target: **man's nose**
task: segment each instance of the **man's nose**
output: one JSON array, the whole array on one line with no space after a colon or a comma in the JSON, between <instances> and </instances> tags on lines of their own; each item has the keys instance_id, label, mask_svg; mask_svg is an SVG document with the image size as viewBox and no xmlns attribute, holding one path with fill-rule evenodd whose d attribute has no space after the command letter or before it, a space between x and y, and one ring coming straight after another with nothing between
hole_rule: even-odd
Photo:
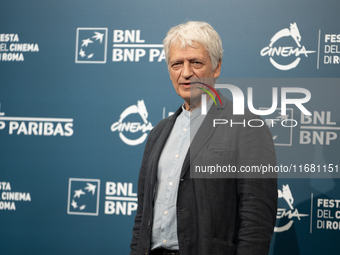
<instances>
[{"instance_id":1,"label":"man's nose","mask_svg":"<svg viewBox=\"0 0 340 255\"><path fill-rule=\"evenodd\" d=\"M183 65L182 73L182 77L184 77L186 79L190 79L193 75L193 71L190 63L185 62Z\"/></svg>"}]
</instances>

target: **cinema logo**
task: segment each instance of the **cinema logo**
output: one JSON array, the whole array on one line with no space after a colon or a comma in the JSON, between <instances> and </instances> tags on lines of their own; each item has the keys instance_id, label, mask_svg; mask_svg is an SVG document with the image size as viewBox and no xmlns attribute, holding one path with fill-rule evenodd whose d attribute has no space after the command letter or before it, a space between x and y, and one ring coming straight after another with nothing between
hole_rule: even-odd
<instances>
[{"instance_id":1,"label":"cinema logo","mask_svg":"<svg viewBox=\"0 0 340 255\"><path fill-rule=\"evenodd\" d=\"M136 105L132 105L125 109L121 114L118 122L113 123L111 126L111 132L118 132L121 140L128 145L133 146L138 145L142 143L146 140L148 134L145 132L151 131L153 127L151 123L147 120L148 114L146 107L143 100L139 100ZM137 138L129 138L123 133L130 133L131 136L135 136ZM130 118L134 120L138 119L138 121L142 120L144 122L128 121Z\"/></svg>"},{"instance_id":2,"label":"cinema logo","mask_svg":"<svg viewBox=\"0 0 340 255\"><path fill-rule=\"evenodd\" d=\"M308 54L316 52L314 51L306 50L305 46L300 44L301 36L298 28L296 23L291 23L289 29L285 28L276 33L270 40L269 46L264 47L260 52L261 56L269 56L269 60L271 64L275 67L280 70L286 71L295 68L300 63L301 59L301 55L308 57ZM281 46L275 47L274 44L285 37L292 38L296 45L295 47L289 46ZM287 58L295 55L295 59L291 62L287 64L280 64L273 58ZM289 43L286 40L285 43Z\"/></svg>"},{"instance_id":3,"label":"cinema logo","mask_svg":"<svg viewBox=\"0 0 340 255\"><path fill-rule=\"evenodd\" d=\"M68 137L73 135L73 119L67 118L50 118L28 117L11 117L5 116L5 112L0 112L0 131L6 130L9 135L23 135L46 136L63 136Z\"/></svg>"},{"instance_id":4,"label":"cinema logo","mask_svg":"<svg viewBox=\"0 0 340 255\"><path fill-rule=\"evenodd\" d=\"M294 200L292 193L288 184L284 185L282 185L282 190L278 190L279 206L277 212L277 220L279 220L279 226L274 227L274 232L282 232L287 231L290 229L294 222L294 220L301 220L301 217L306 217L310 215L306 214L300 214L298 210L298 209L293 206ZM283 198L284 202L281 202Z\"/></svg>"}]
</instances>

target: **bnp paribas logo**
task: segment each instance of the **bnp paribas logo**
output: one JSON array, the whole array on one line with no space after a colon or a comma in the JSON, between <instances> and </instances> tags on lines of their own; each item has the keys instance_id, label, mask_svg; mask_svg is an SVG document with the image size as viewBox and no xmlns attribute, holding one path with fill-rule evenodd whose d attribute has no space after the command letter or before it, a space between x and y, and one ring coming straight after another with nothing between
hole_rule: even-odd
<instances>
[{"instance_id":1,"label":"bnp paribas logo","mask_svg":"<svg viewBox=\"0 0 340 255\"><path fill-rule=\"evenodd\" d=\"M99 212L99 206L100 180L96 179L69 178L68 202L67 213L75 215L81 215L98 216Z\"/></svg>"},{"instance_id":2,"label":"bnp paribas logo","mask_svg":"<svg viewBox=\"0 0 340 255\"><path fill-rule=\"evenodd\" d=\"M75 63L84 63L101 64L106 63L107 49L107 40L108 28L77 28L76 39L76 46Z\"/></svg>"}]
</instances>

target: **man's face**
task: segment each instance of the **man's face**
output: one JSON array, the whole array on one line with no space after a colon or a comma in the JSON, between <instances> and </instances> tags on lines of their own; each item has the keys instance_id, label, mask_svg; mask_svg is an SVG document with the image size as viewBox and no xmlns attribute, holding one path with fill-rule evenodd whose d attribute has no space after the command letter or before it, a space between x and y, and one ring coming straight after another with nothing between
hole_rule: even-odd
<instances>
[{"instance_id":1,"label":"man's face","mask_svg":"<svg viewBox=\"0 0 340 255\"><path fill-rule=\"evenodd\" d=\"M208 51L199 43L194 43L194 48L187 45L184 49L180 49L180 43L175 43L170 47L169 54L169 68L170 78L176 91L178 95L182 97L188 105L190 102L190 78L217 78L220 74L221 64L220 60L217 66L213 71L212 69L212 65ZM197 91L202 91L198 89Z\"/></svg>"}]
</instances>

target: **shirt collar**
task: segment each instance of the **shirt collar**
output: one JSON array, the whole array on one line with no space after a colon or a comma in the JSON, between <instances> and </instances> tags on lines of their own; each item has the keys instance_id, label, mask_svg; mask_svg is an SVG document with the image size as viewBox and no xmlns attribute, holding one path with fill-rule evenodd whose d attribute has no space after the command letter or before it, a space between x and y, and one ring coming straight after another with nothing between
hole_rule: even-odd
<instances>
[{"instance_id":1,"label":"shirt collar","mask_svg":"<svg viewBox=\"0 0 340 255\"><path fill-rule=\"evenodd\" d=\"M201 106L198 107L192 111L187 111L184 106L184 103L182 106L182 114L189 119L192 118L194 118L200 115L201 111ZM208 112L211 107L213 103L213 99L212 101L211 99L207 101L207 110Z\"/></svg>"}]
</instances>

